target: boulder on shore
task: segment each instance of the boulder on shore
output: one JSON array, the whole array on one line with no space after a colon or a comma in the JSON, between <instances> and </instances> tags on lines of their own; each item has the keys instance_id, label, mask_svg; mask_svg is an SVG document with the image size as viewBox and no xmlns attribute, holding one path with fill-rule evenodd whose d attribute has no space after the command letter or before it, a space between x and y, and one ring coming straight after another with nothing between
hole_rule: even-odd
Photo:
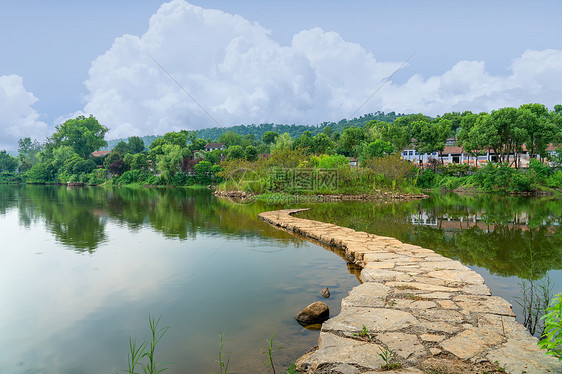
<instances>
[{"instance_id":1,"label":"boulder on shore","mask_svg":"<svg viewBox=\"0 0 562 374\"><path fill-rule=\"evenodd\" d=\"M318 301L311 304L298 313L295 317L299 324L306 326L314 324L319 324L325 322L329 317L329 309L327 305L322 302Z\"/></svg>"}]
</instances>

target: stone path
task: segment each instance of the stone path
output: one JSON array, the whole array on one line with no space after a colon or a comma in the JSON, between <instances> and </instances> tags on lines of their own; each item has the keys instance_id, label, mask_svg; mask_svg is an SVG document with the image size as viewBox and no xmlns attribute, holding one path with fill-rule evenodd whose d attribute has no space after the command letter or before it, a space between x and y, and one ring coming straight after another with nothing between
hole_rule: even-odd
<instances>
[{"instance_id":1,"label":"stone path","mask_svg":"<svg viewBox=\"0 0 562 374\"><path fill-rule=\"evenodd\" d=\"M341 313L325 322L320 333L318 348L306 354L297 361L298 371L305 373L371 373L383 370L385 362L378 353L391 350L394 355L393 363L400 363L402 368L394 371L398 373L562 373L562 363L537 348L537 339L531 336L523 326L516 322L510 304L500 297L492 296L482 277L457 261L446 258L428 249L403 243L393 238L378 236L326 223L298 218L291 215L304 209L269 211L258 215L261 219L277 227L344 250L347 261L361 266L361 284L353 289L342 301Z\"/></svg>"}]
</instances>

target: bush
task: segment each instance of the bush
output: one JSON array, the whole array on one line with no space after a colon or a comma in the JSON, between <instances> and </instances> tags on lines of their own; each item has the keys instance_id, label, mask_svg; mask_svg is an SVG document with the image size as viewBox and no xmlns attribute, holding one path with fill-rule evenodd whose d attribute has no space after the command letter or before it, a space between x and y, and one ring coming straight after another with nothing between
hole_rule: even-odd
<instances>
[{"instance_id":1,"label":"bush","mask_svg":"<svg viewBox=\"0 0 562 374\"><path fill-rule=\"evenodd\" d=\"M509 188L512 191L518 192L522 192L531 191L532 177L527 173L519 171L514 174L511 181Z\"/></svg>"},{"instance_id":2,"label":"bush","mask_svg":"<svg viewBox=\"0 0 562 374\"><path fill-rule=\"evenodd\" d=\"M504 163L497 166L491 163L489 163L473 175L473 180L476 186L488 191L506 191L509 187L512 176L515 170Z\"/></svg>"},{"instance_id":3,"label":"bush","mask_svg":"<svg viewBox=\"0 0 562 374\"><path fill-rule=\"evenodd\" d=\"M562 171L559 170L549 176L546 181L546 185L551 188L562 188Z\"/></svg>"},{"instance_id":4,"label":"bush","mask_svg":"<svg viewBox=\"0 0 562 374\"><path fill-rule=\"evenodd\" d=\"M320 158L320 159L318 163L318 167L322 169L336 169L348 166L349 165L349 161L347 157L342 155L338 155L330 156L325 155Z\"/></svg>"},{"instance_id":5,"label":"bush","mask_svg":"<svg viewBox=\"0 0 562 374\"><path fill-rule=\"evenodd\" d=\"M538 344L542 349L546 349L548 354L556 357L560 360L562 360L562 294L557 294L551 301L550 306L546 309L546 313L542 318L545 322L544 334Z\"/></svg>"},{"instance_id":6,"label":"bush","mask_svg":"<svg viewBox=\"0 0 562 374\"><path fill-rule=\"evenodd\" d=\"M448 190L454 190L458 188L462 183L462 178L456 177L447 177L443 180L441 185Z\"/></svg>"},{"instance_id":7,"label":"bush","mask_svg":"<svg viewBox=\"0 0 562 374\"><path fill-rule=\"evenodd\" d=\"M416 181L416 186L427 189L432 188L436 186L436 181L437 177L433 170L429 169L425 169L419 173L419 175Z\"/></svg>"},{"instance_id":8,"label":"bush","mask_svg":"<svg viewBox=\"0 0 562 374\"><path fill-rule=\"evenodd\" d=\"M529 163L529 171L532 173L534 181L541 184L545 183L550 173L550 170L549 166L542 164L539 160L533 159L531 159Z\"/></svg>"}]
</instances>

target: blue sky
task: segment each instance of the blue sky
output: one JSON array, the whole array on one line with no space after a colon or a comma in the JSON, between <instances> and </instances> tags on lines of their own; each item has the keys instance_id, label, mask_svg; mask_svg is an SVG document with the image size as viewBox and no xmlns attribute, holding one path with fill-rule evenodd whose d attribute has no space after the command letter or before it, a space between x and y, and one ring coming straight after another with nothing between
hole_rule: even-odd
<instances>
[{"instance_id":1,"label":"blue sky","mask_svg":"<svg viewBox=\"0 0 562 374\"><path fill-rule=\"evenodd\" d=\"M398 72L358 114L375 111L422 112L433 115L453 110L487 111L503 106L517 106L527 102L541 102L551 107L562 101L562 25L559 21L562 5L560 1L334 1L287 1L175 0L160 8L164 2L151 0L77 1L6 0L2 2L3 21L0 25L0 129L0 149L14 150L19 137L30 136L41 140L52 132L55 125L77 114L92 114L110 128L109 137L162 133L180 128L195 129L216 124L147 55L153 56L222 126L265 122L314 124L349 117L402 62L413 54L407 66Z\"/></svg>"}]
</instances>

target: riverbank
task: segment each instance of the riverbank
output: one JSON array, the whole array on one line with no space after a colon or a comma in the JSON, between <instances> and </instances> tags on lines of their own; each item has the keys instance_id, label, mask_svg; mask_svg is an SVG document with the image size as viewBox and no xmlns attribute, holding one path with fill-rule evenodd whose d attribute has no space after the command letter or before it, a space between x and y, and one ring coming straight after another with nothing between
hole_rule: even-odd
<instances>
[{"instance_id":1,"label":"riverbank","mask_svg":"<svg viewBox=\"0 0 562 374\"><path fill-rule=\"evenodd\" d=\"M562 364L536 347L537 339L531 336L523 326L516 322L510 304L501 298L492 296L482 277L458 262L451 260L419 246L405 244L395 239L360 232L330 224L298 218L291 215L303 210L296 209L260 213L260 218L274 226L342 249L348 262L360 266L362 284L354 288L342 302L342 312L324 323L319 340L318 348L301 357L297 363L298 370L305 373L326 372L361 373L380 369L385 363L379 353L392 350L396 361L404 368L402 372L416 373L427 372L469 373L486 372L535 373L553 373L562 371Z\"/></svg>"},{"instance_id":2,"label":"riverbank","mask_svg":"<svg viewBox=\"0 0 562 374\"><path fill-rule=\"evenodd\" d=\"M427 198L430 196L423 193L412 194L406 193L400 193L380 191L375 193L367 194L283 194L279 193L259 194L253 194L242 191L233 190L229 191L215 190L214 195L218 197L245 200L260 200L269 202L293 200L309 200L312 202L325 202L348 201L361 201L384 200L410 200Z\"/></svg>"}]
</instances>

